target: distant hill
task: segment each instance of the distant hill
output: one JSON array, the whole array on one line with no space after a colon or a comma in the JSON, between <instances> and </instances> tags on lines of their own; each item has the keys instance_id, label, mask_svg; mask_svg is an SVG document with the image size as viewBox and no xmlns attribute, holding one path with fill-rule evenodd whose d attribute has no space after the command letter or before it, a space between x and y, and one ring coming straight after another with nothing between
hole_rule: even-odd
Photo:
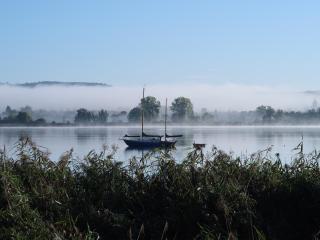
<instances>
[{"instance_id":1,"label":"distant hill","mask_svg":"<svg viewBox=\"0 0 320 240\"><path fill-rule=\"evenodd\" d=\"M307 90L309 91L304 91L303 93L311 95L320 95L320 90Z\"/></svg>"},{"instance_id":2,"label":"distant hill","mask_svg":"<svg viewBox=\"0 0 320 240\"><path fill-rule=\"evenodd\" d=\"M81 86L82 87L110 87L112 86L104 83L88 82L67 82L49 81L41 81L39 82L30 82L13 84L7 83L1 83L1 85L15 86L20 87L33 88L37 87L50 86L60 86L73 87L77 87Z\"/></svg>"}]
</instances>

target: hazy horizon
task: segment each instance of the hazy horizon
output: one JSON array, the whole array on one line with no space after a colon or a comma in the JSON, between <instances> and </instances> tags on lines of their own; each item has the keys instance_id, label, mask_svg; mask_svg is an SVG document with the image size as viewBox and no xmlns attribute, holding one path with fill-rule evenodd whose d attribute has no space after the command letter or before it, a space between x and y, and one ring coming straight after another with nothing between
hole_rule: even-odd
<instances>
[{"instance_id":1,"label":"hazy horizon","mask_svg":"<svg viewBox=\"0 0 320 240\"><path fill-rule=\"evenodd\" d=\"M203 107L210 111L218 110L221 111L232 111L253 110L260 105L269 105L275 108L280 108L286 110L303 110L310 109L314 100L318 100L316 94L308 94L303 91L291 88L230 84L215 85L209 84L190 84L188 85L176 84L169 85L146 85L146 96L154 96L161 101L161 105L165 105L165 97L171 103L174 98L181 96L190 98L194 105L195 110L200 111ZM85 87L81 86L70 87L54 86L44 86L33 88L27 88L3 85L0 88L0 108L4 108L8 105L15 108L22 107L28 105L35 109L62 110L69 110L84 107L90 109L127 110L137 106L142 96L142 86Z\"/></svg>"},{"instance_id":2,"label":"hazy horizon","mask_svg":"<svg viewBox=\"0 0 320 240\"><path fill-rule=\"evenodd\" d=\"M308 110L319 95L305 92L319 90L320 34L317 28L320 22L320 3L316 1L299 2L281 1L258 2L253 0L224 2L214 1L199 2L163 1L159 2L149 1L99 1L89 2L80 0L60 1L49 1L31 0L26 2L4 1L0 2L0 81L12 84L43 81L96 82L113 85L111 89L89 88L81 88L45 87L30 89L0 86L0 108L9 105L16 107L29 105L34 108L57 109L75 109L81 107L91 109L104 108L112 110L119 109L129 109L137 105L141 97L141 90L144 85L147 89L146 94L157 97L163 106L166 96L171 102L175 97L184 96L190 98L196 110L206 108L210 111L252 110L261 105L269 105L275 108L299 110Z\"/></svg>"}]
</instances>

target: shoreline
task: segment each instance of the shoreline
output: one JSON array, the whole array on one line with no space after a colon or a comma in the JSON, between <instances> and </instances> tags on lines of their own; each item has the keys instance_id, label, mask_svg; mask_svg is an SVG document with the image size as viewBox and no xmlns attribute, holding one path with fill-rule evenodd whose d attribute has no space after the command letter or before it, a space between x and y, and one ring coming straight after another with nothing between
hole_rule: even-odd
<instances>
[{"instance_id":1,"label":"shoreline","mask_svg":"<svg viewBox=\"0 0 320 240\"><path fill-rule=\"evenodd\" d=\"M219 125L209 124L168 124L167 127L174 128L172 127L181 128L224 128L228 127L233 128L282 128L306 127L307 128L320 127L320 123L318 124L265 124L263 125L259 124L255 125L241 124L230 125L230 124L223 125L223 124ZM117 123L115 124L91 125L66 124L47 124L43 125L29 124L0 124L0 128L51 128L55 127L60 128L102 128L118 128L122 127L139 128L142 126L138 124L121 124ZM163 124L157 123L153 124L145 124L144 126L147 128L164 128Z\"/></svg>"}]
</instances>

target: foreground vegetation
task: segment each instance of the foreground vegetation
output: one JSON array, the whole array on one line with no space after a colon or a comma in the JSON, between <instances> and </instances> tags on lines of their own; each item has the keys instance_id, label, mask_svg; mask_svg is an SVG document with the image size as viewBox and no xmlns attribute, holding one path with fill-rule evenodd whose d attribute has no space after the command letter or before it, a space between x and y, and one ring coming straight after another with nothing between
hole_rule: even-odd
<instances>
[{"instance_id":1,"label":"foreground vegetation","mask_svg":"<svg viewBox=\"0 0 320 240\"><path fill-rule=\"evenodd\" d=\"M133 158L125 164L114 159L116 148L106 149L102 153L91 152L82 160L72 158L72 150L65 153L57 163L50 160L47 153L27 138L23 138L15 147L14 157L9 157L6 148L0 154L0 239L159 239L314 239L318 239L320 227L320 170L319 161L320 155L316 152L307 155L303 154L303 143L298 146L298 152L290 165L282 164L277 154L271 159L269 149L257 153L245 159L236 158L215 149L204 156L201 151L190 152L184 161L177 164L169 152L163 151L148 152L143 158Z\"/></svg>"}]
</instances>

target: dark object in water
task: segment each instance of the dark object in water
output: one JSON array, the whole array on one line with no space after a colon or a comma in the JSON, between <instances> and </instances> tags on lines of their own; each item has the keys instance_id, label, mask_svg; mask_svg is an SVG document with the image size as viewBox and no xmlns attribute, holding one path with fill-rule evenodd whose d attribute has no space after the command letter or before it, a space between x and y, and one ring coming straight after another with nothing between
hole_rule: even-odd
<instances>
[{"instance_id":1,"label":"dark object in water","mask_svg":"<svg viewBox=\"0 0 320 240\"><path fill-rule=\"evenodd\" d=\"M174 138L181 137L184 135L171 135L165 134L166 138Z\"/></svg>"},{"instance_id":2,"label":"dark object in water","mask_svg":"<svg viewBox=\"0 0 320 240\"><path fill-rule=\"evenodd\" d=\"M166 98L165 125L165 132L164 136L162 135L153 135L144 133L144 112L142 107L141 124L141 136L139 135L131 135L131 136L126 134L122 139L128 146L130 148L140 149L149 148L173 148L177 142L174 138L182 137L182 135L171 135L171 136L167 134L167 100ZM143 90L143 100L144 98L144 88ZM166 139L168 138L172 138L170 140ZM164 140L161 139L164 137Z\"/></svg>"},{"instance_id":3,"label":"dark object in water","mask_svg":"<svg viewBox=\"0 0 320 240\"><path fill-rule=\"evenodd\" d=\"M141 149L154 148L171 148L175 146L176 141L171 141L165 140L167 141L162 140L159 138L148 138L130 139L124 138L123 141L127 144L129 148Z\"/></svg>"},{"instance_id":4,"label":"dark object in water","mask_svg":"<svg viewBox=\"0 0 320 240\"><path fill-rule=\"evenodd\" d=\"M141 136L138 135L129 135L125 134L124 138L128 138L135 137L136 138Z\"/></svg>"},{"instance_id":5,"label":"dark object in water","mask_svg":"<svg viewBox=\"0 0 320 240\"><path fill-rule=\"evenodd\" d=\"M143 137L148 137L161 138L164 136L160 135L147 134L143 132L142 133Z\"/></svg>"},{"instance_id":6,"label":"dark object in water","mask_svg":"<svg viewBox=\"0 0 320 240\"><path fill-rule=\"evenodd\" d=\"M205 144L193 143L193 147L198 150L200 150L205 147Z\"/></svg>"}]
</instances>

